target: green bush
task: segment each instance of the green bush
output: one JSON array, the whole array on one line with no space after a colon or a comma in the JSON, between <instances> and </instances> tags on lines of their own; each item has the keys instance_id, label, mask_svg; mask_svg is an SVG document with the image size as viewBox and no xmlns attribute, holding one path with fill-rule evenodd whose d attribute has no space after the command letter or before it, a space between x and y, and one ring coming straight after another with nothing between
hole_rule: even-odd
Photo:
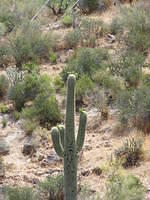
<instances>
[{"instance_id":1,"label":"green bush","mask_svg":"<svg viewBox=\"0 0 150 200\"><path fill-rule=\"evenodd\" d=\"M98 8L98 0L92 0L94 1L88 0L81 0L79 3L80 7L82 8L83 12L91 12Z\"/></svg>"},{"instance_id":2,"label":"green bush","mask_svg":"<svg viewBox=\"0 0 150 200\"><path fill-rule=\"evenodd\" d=\"M83 48L78 51L76 55L63 70L61 74L62 77L65 82L69 73L76 73L78 78L83 75L88 75L91 79L94 72L95 73L98 69L104 70L106 69L109 58L108 52L104 49L98 48L93 49L91 48Z\"/></svg>"},{"instance_id":3,"label":"green bush","mask_svg":"<svg viewBox=\"0 0 150 200\"><path fill-rule=\"evenodd\" d=\"M0 75L0 98L4 98L2 97L6 96L9 85L9 83L7 77L4 75Z\"/></svg>"},{"instance_id":4,"label":"green bush","mask_svg":"<svg viewBox=\"0 0 150 200\"><path fill-rule=\"evenodd\" d=\"M127 87L137 87L141 81L142 79L142 68L144 64L145 58L142 54L135 51L128 51L122 54L120 58L117 62L109 66L110 68L111 73L115 75L119 76L123 78Z\"/></svg>"},{"instance_id":5,"label":"green bush","mask_svg":"<svg viewBox=\"0 0 150 200\"><path fill-rule=\"evenodd\" d=\"M49 58L51 63L54 64L58 63L57 62L57 55L55 53L51 53Z\"/></svg>"},{"instance_id":6,"label":"green bush","mask_svg":"<svg viewBox=\"0 0 150 200\"><path fill-rule=\"evenodd\" d=\"M66 47L70 49L71 48L76 48L80 41L80 32L77 30L73 30L75 31L71 31L67 33L64 39L65 39Z\"/></svg>"},{"instance_id":7,"label":"green bush","mask_svg":"<svg viewBox=\"0 0 150 200\"><path fill-rule=\"evenodd\" d=\"M0 37L5 35L6 31L7 31L7 28L6 28L5 24L0 22Z\"/></svg>"},{"instance_id":8,"label":"green bush","mask_svg":"<svg viewBox=\"0 0 150 200\"><path fill-rule=\"evenodd\" d=\"M5 128L7 125L7 120L4 116L2 119L2 128Z\"/></svg>"},{"instance_id":9,"label":"green bush","mask_svg":"<svg viewBox=\"0 0 150 200\"><path fill-rule=\"evenodd\" d=\"M13 117L15 121L18 121L20 118L20 113L18 111L14 111L13 113Z\"/></svg>"},{"instance_id":10,"label":"green bush","mask_svg":"<svg viewBox=\"0 0 150 200\"><path fill-rule=\"evenodd\" d=\"M16 109L19 111L21 111L21 110L25 103L25 86L23 82L19 82L14 86L9 89L9 91L8 96L10 100L14 101Z\"/></svg>"},{"instance_id":11,"label":"green bush","mask_svg":"<svg viewBox=\"0 0 150 200\"><path fill-rule=\"evenodd\" d=\"M67 27L73 26L72 25L72 17L68 15L65 15L62 20L63 25Z\"/></svg>"},{"instance_id":12,"label":"green bush","mask_svg":"<svg viewBox=\"0 0 150 200\"><path fill-rule=\"evenodd\" d=\"M112 20L112 22L110 26L110 28L111 34L118 35L119 33L119 36L122 32L123 34L123 27L121 19L118 17L114 17Z\"/></svg>"},{"instance_id":13,"label":"green bush","mask_svg":"<svg viewBox=\"0 0 150 200\"><path fill-rule=\"evenodd\" d=\"M134 138L130 138L128 139L124 142L123 146L116 150L115 149L115 153L116 159L121 159L122 161L122 166L126 168L128 167L137 166L139 163L143 158L143 143L141 139L139 139L135 140Z\"/></svg>"},{"instance_id":14,"label":"green bush","mask_svg":"<svg viewBox=\"0 0 150 200\"><path fill-rule=\"evenodd\" d=\"M90 190L90 188L86 185L82 186L81 185L81 189L79 194L78 197L79 200L88 200L86 199L91 200L99 200L100 198L98 194L97 193L93 194L92 190Z\"/></svg>"},{"instance_id":15,"label":"green bush","mask_svg":"<svg viewBox=\"0 0 150 200\"><path fill-rule=\"evenodd\" d=\"M118 77L112 76L110 72L106 71L98 70L100 71L98 71L93 75L93 79L96 84L101 87L105 89L106 90L110 89L113 95L114 93L115 95L115 96L118 94L123 87L123 85L121 81Z\"/></svg>"},{"instance_id":16,"label":"green bush","mask_svg":"<svg viewBox=\"0 0 150 200\"><path fill-rule=\"evenodd\" d=\"M32 73L37 72L37 74L40 70L39 65L38 65L34 62L29 62L22 65L24 66L21 68L29 73Z\"/></svg>"},{"instance_id":17,"label":"green bush","mask_svg":"<svg viewBox=\"0 0 150 200\"><path fill-rule=\"evenodd\" d=\"M61 118L60 112L58 106L58 102L57 104L56 97L54 95L50 96L52 95L42 94L43 93L39 94L35 99L34 101L34 105L36 113L36 114L38 118L42 124L48 123L52 123L50 124L54 125L58 122L60 122Z\"/></svg>"},{"instance_id":18,"label":"green bush","mask_svg":"<svg viewBox=\"0 0 150 200\"><path fill-rule=\"evenodd\" d=\"M39 62L43 59L45 60L49 60L49 55L52 47L53 47L54 39L54 37L52 41L52 37L51 34L43 34L34 24L30 24L26 23L28 24L24 24L21 30L20 29L15 32L12 33L10 39L10 47L12 51L12 55L14 58L15 59L17 68L21 69L23 64L26 63L33 61L31 62Z\"/></svg>"},{"instance_id":19,"label":"green bush","mask_svg":"<svg viewBox=\"0 0 150 200\"><path fill-rule=\"evenodd\" d=\"M108 181L106 185L106 191L104 199L105 200L142 200L145 198L146 190L145 188L139 179L139 178L136 177L132 175L125 176L127 175L122 175L119 169L114 168L110 173L109 178L108 176Z\"/></svg>"},{"instance_id":20,"label":"green bush","mask_svg":"<svg viewBox=\"0 0 150 200\"><path fill-rule=\"evenodd\" d=\"M33 200L37 199L35 193L34 194L33 189L25 187L21 188L17 187L12 188L14 187L7 187L5 190L6 196L8 199L9 200Z\"/></svg>"},{"instance_id":21,"label":"green bush","mask_svg":"<svg viewBox=\"0 0 150 200\"><path fill-rule=\"evenodd\" d=\"M56 90L57 91L61 91L64 87L64 83L61 77L60 76L56 76L56 78L54 80L54 86Z\"/></svg>"},{"instance_id":22,"label":"green bush","mask_svg":"<svg viewBox=\"0 0 150 200\"><path fill-rule=\"evenodd\" d=\"M8 112L8 110L7 106L2 103L0 103L0 112L4 114Z\"/></svg>"},{"instance_id":23,"label":"green bush","mask_svg":"<svg viewBox=\"0 0 150 200\"><path fill-rule=\"evenodd\" d=\"M39 122L35 119L30 119L31 117L30 118L23 121L23 127L26 134L27 135L31 135L35 129L39 126ZM26 111L27 113L27 110Z\"/></svg>"},{"instance_id":24,"label":"green bush","mask_svg":"<svg viewBox=\"0 0 150 200\"><path fill-rule=\"evenodd\" d=\"M51 177L53 176L47 178L45 181L41 182L40 183L39 185L41 190L44 191L46 191L48 193L49 199L63 199L64 195L63 189L64 187L64 179L63 175L58 175L54 177Z\"/></svg>"},{"instance_id":25,"label":"green bush","mask_svg":"<svg viewBox=\"0 0 150 200\"><path fill-rule=\"evenodd\" d=\"M83 97L84 96L89 92L93 90L94 86L94 84L90 78L86 75L83 75L78 81L77 79L76 90L77 100L81 100Z\"/></svg>"},{"instance_id":26,"label":"green bush","mask_svg":"<svg viewBox=\"0 0 150 200\"><path fill-rule=\"evenodd\" d=\"M125 37L126 43L130 49L135 49L141 52L142 53L148 49L150 45L150 15L148 9L147 11L142 8L140 8L140 9L133 6L134 7L126 8L122 8L120 13L121 13L123 24L123 25L127 30L127 34L125 34Z\"/></svg>"},{"instance_id":27,"label":"green bush","mask_svg":"<svg viewBox=\"0 0 150 200\"><path fill-rule=\"evenodd\" d=\"M150 131L150 127L149 123L150 117L150 91L149 87L141 87L141 88L134 90L122 91L119 95L117 102L117 105L119 109L120 113L120 118L121 122L129 123L130 121L130 125L135 126L139 129L146 133L149 133Z\"/></svg>"}]
</instances>

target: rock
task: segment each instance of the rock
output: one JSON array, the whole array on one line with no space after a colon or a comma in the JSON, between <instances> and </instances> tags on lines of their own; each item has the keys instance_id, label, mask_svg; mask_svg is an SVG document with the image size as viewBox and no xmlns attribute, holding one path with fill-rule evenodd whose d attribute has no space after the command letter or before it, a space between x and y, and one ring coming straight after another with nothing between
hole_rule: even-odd
<instances>
[{"instance_id":1,"label":"rock","mask_svg":"<svg viewBox=\"0 0 150 200\"><path fill-rule=\"evenodd\" d=\"M81 172L81 175L84 176L89 176L90 172L90 170L85 170Z\"/></svg>"},{"instance_id":2,"label":"rock","mask_svg":"<svg viewBox=\"0 0 150 200\"><path fill-rule=\"evenodd\" d=\"M40 182L38 178L33 178L32 183L33 184L38 184Z\"/></svg>"},{"instance_id":3,"label":"rock","mask_svg":"<svg viewBox=\"0 0 150 200\"><path fill-rule=\"evenodd\" d=\"M25 143L23 149L23 151L22 151L25 156L28 155L30 155L36 152L35 145L30 143Z\"/></svg>"},{"instance_id":4,"label":"rock","mask_svg":"<svg viewBox=\"0 0 150 200\"><path fill-rule=\"evenodd\" d=\"M104 145L104 147L112 147L112 146L109 141L106 141Z\"/></svg>"},{"instance_id":5,"label":"rock","mask_svg":"<svg viewBox=\"0 0 150 200\"><path fill-rule=\"evenodd\" d=\"M7 155L9 152L9 145L6 141L2 139L0 142L0 155Z\"/></svg>"},{"instance_id":6,"label":"rock","mask_svg":"<svg viewBox=\"0 0 150 200\"><path fill-rule=\"evenodd\" d=\"M101 171L100 167L96 167L92 169L92 173L93 173L98 176L100 176L102 173L102 169Z\"/></svg>"},{"instance_id":7,"label":"rock","mask_svg":"<svg viewBox=\"0 0 150 200\"><path fill-rule=\"evenodd\" d=\"M84 147L85 151L89 151L92 150L92 147L88 145L85 145Z\"/></svg>"},{"instance_id":8,"label":"rock","mask_svg":"<svg viewBox=\"0 0 150 200\"><path fill-rule=\"evenodd\" d=\"M58 155L57 155L55 151L53 150L50 155L47 156L47 162L50 163L54 163L62 160L61 159Z\"/></svg>"},{"instance_id":9,"label":"rock","mask_svg":"<svg viewBox=\"0 0 150 200\"><path fill-rule=\"evenodd\" d=\"M51 29L56 30L60 29L61 28L61 24L57 23L53 23L55 24L51 25Z\"/></svg>"},{"instance_id":10,"label":"rock","mask_svg":"<svg viewBox=\"0 0 150 200\"><path fill-rule=\"evenodd\" d=\"M42 161L44 159L44 155L40 154L38 158L38 161Z\"/></svg>"},{"instance_id":11,"label":"rock","mask_svg":"<svg viewBox=\"0 0 150 200\"><path fill-rule=\"evenodd\" d=\"M116 37L115 36L111 34L107 34L106 39L109 43L114 43L116 41Z\"/></svg>"}]
</instances>

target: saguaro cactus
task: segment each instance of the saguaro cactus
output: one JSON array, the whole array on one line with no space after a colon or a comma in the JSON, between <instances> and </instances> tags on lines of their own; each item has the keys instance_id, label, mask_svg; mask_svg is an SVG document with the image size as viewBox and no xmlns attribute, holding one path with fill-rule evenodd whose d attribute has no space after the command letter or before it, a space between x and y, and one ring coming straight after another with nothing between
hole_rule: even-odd
<instances>
[{"instance_id":1,"label":"saguaro cactus","mask_svg":"<svg viewBox=\"0 0 150 200\"><path fill-rule=\"evenodd\" d=\"M64 158L64 186L65 200L77 200L77 166L78 154L81 150L83 146L85 135L85 131L87 120L87 116L85 112L81 110L80 116L78 134L76 139L75 136L75 87L76 79L74 75L69 75L67 83L67 98L66 111L65 126L61 125L57 127L52 128L51 133L54 147L56 152L59 156Z\"/></svg>"}]
</instances>

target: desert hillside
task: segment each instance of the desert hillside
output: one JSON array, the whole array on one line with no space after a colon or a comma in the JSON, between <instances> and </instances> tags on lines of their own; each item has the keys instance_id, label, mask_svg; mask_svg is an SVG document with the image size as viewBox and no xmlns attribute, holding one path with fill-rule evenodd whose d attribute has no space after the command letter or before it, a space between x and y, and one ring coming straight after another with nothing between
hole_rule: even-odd
<instances>
[{"instance_id":1,"label":"desert hillside","mask_svg":"<svg viewBox=\"0 0 150 200\"><path fill-rule=\"evenodd\" d=\"M126 1L120 0L70 0L54 0L50 1L40 0L0 0L0 7L0 200L107 200L150 200L150 2L145 0Z\"/></svg>"}]
</instances>

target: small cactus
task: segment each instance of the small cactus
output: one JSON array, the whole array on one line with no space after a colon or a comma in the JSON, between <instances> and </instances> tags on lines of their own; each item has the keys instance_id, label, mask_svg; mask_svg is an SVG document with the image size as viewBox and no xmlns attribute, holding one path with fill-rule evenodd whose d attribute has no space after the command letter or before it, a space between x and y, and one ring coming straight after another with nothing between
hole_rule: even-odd
<instances>
[{"instance_id":1,"label":"small cactus","mask_svg":"<svg viewBox=\"0 0 150 200\"><path fill-rule=\"evenodd\" d=\"M81 150L83 146L85 135L85 131L87 120L87 116L85 112L81 110L80 117L80 121L77 139L75 139L75 87L76 79L74 75L69 75L67 83L67 98L66 113L65 126L61 125L57 127L52 128L51 132L53 144L56 152L60 157L64 158L64 188L65 200L77 200L77 166L78 154Z\"/></svg>"}]
</instances>

